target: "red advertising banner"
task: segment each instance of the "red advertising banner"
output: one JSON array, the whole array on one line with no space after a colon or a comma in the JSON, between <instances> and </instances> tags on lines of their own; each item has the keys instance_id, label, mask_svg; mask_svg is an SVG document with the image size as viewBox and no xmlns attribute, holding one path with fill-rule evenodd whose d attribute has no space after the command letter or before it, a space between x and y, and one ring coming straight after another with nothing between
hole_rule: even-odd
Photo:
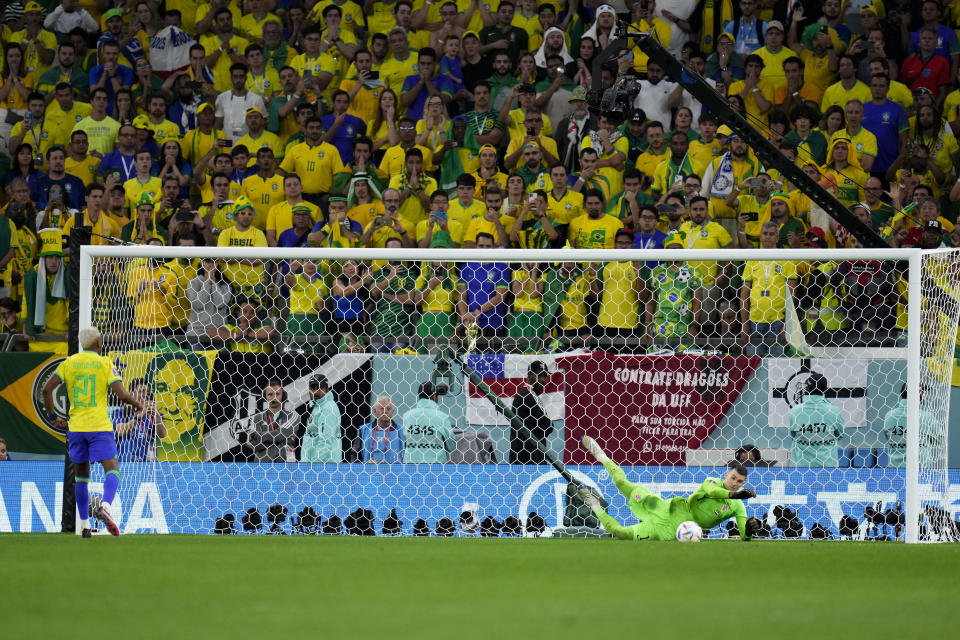
<instances>
[{"instance_id":1,"label":"red advertising banner","mask_svg":"<svg viewBox=\"0 0 960 640\"><path fill-rule=\"evenodd\" d=\"M617 464L685 465L685 451L699 447L723 417L761 362L759 357L700 356L694 355L658 356L593 354L557 358L557 366L565 372L565 464L594 463L580 443L582 435L592 435Z\"/></svg>"}]
</instances>

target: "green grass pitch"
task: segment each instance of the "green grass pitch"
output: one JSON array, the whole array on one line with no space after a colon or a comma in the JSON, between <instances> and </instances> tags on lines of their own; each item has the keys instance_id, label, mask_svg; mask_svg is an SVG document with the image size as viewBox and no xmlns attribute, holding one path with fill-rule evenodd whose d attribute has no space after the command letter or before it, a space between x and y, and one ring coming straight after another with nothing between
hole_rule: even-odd
<instances>
[{"instance_id":1,"label":"green grass pitch","mask_svg":"<svg viewBox=\"0 0 960 640\"><path fill-rule=\"evenodd\" d=\"M960 624L960 544L910 546L894 543L708 541L692 544L571 539L520 540L246 536L138 536L81 538L64 534L13 534L0 536L0 629L3 638L51 638L93 634L102 638L490 638L683 638L688 637L753 638L955 638Z\"/></svg>"}]
</instances>

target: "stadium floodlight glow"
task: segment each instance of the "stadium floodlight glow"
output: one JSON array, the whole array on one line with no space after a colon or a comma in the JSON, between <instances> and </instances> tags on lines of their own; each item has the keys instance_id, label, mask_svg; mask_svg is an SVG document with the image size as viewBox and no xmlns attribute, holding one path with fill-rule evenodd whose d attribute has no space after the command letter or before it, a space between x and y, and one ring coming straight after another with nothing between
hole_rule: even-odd
<instances>
[{"instance_id":1,"label":"stadium floodlight glow","mask_svg":"<svg viewBox=\"0 0 960 640\"><path fill-rule=\"evenodd\" d=\"M524 534L590 525L589 509L576 502L577 487L593 487L622 523L632 517L602 468L584 455L578 439L591 434L634 481L665 497L688 495L708 476L723 477L723 464L747 442L775 466L751 468L747 484L760 495L746 501L748 515L765 520L777 538L826 530L839 538L842 517L862 519L864 506L904 504L901 524L886 532L908 542L946 540L952 514L946 452L950 378L960 310L960 251L899 249L609 250L365 249L137 246L80 246L79 326L98 325L125 381L145 376L172 435L157 444L157 460L129 465L144 477L124 478L134 493L145 478L162 486L163 508L176 516L170 531L208 532L229 512L256 532L254 512L274 514L271 526L306 529L275 514L318 513L316 529L330 531L348 521L358 531L390 515L390 531L410 535L420 519L431 530L474 536L476 531L517 531L513 518ZM242 265L254 282L219 280L230 294L220 305L221 318L199 333L189 327L198 298L188 290L203 259ZM836 439L792 428L791 410L813 394L815 375L824 376L823 396L841 411L846 427ZM475 346L462 325L501 307L460 315L459 296L495 280L506 293L502 330L483 330ZM552 425L540 441L534 428L513 429L491 398L509 404L524 384L532 384ZM438 409L449 415L454 440L432 440L402 427L403 416L416 407L419 395L435 393ZM307 461L305 439L322 435L320 385L330 383L340 426L333 461L321 455ZM784 320L769 335L741 330L736 308L740 299L760 301ZM885 296L869 314L842 316L842 329L828 326L856 297L883 290ZM900 403L904 384L906 426L890 430L882 423ZM162 279L155 309L145 309L142 284ZM268 438L257 431L257 419L290 418ZM826 465L800 449L802 443L832 450ZM873 537L877 523L861 522L853 537ZM688 320L713 295L714 314ZM372 265L370 280L350 266L350 262ZM614 316L634 319L621 336ZM361 289L369 296L352 308L348 299ZM529 368L537 359L545 364L542 381ZM772 514L795 513L797 527ZM837 306L827 305L824 285L831 287ZM729 284L713 278L714 269L725 269ZM726 537L716 526L704 538ZM797 273L798 289L785 285ZM589 332L569 328L589 322Z\"/></svg>"}]
</instances>

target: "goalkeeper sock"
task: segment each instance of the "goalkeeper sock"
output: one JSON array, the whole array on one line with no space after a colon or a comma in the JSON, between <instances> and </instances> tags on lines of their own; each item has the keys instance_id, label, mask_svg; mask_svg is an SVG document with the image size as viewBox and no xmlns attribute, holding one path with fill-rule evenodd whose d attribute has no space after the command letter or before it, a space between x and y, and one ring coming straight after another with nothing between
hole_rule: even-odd
<instances>
[{"instance_id":1,"label":"goalkeeper sock","mask_svg":"<svg viewBox=\"0 0 960 640\"><path fill-rule=\"evenodd\" d=\"M85 529L91 529L89 519L81 519L80 522L80 527L81 531Z\"/></svg>"},{"instance_id":2,"label":"goalkeeper sock","mask_svg":"<svg viewBox=\"0 0 960 640\"><path fill-rule=\"evenodd\" d=\"M81 523L84 528L89 528L89 489L88 485L89 481L89 477L81 477L77 476L75 480L75 493L76 505L78 510Z\"/></svg>"},{"instance_id":3,"label":"goalkeeper sock","mask_svg":"<svg viewBox=\"0 0 960 640\"><path fill-rule=\"evenodd\" d=\"M119 487L120 479L120 474L119 470L115 469L107 472L104 484L103 506L109 509L116 494Z\"/></svg>"}]
</instances>

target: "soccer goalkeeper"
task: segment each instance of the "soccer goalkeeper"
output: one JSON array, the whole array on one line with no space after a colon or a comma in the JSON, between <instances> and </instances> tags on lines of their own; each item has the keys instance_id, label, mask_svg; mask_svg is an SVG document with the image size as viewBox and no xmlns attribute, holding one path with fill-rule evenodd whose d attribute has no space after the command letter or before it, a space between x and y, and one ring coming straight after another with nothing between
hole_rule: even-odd
<instances>
[{"instance_id":1,"label":"soccer goalkeeper","mask_svg":"<svg viewBox=\"0 0 960 640\"><path fill-rule=\"evenodd\" d=\"M736 517L741 539L750 540L760 524L756 519L747 520L746 511L742 500L757 496L755 492L743 487L748 473L747 468L735 461L730 462L723 478L707 478L695 492L687 498L677 497L665 500L642 486L628 481L623 470L612 461L591 437L583 436L582 443L595 459L604 466L617 488L628 500L628 506L641 522L631 526L623 526L603 510L597 497L589 488L580 489L580 495L598 518L605 530L617 538L627 540L674 540L678 526L685 521L695 521L705 532L732 517Z\"/></svg>"}]
</instances>

